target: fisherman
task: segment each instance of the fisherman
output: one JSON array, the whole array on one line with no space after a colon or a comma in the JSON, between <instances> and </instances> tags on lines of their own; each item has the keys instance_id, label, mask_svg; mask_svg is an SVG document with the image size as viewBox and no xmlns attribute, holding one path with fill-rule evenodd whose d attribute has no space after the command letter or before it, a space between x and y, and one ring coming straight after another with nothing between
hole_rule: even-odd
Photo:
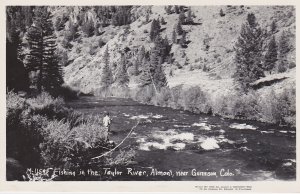
<instances>
[{"instance_id":1,"label":"fisherman","mask_svg":"<svg viewBox=\"0 0 300 194\"><path fill-rule=\"evenodd\" d=\"M109 112L107 112L106 111L105 116L103 119L103 124L107 132L107 134L111 133L110 128L111 123L111 119L109 115Z\"/></svg>"}]
</instances>

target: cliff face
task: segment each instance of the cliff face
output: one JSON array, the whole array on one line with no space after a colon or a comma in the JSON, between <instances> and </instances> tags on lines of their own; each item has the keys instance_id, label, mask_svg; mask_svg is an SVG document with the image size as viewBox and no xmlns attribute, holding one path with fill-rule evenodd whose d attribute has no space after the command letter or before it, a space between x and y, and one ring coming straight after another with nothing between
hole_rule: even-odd
<instances>
[{"instance_id":1,"label":"cliff face","mask_svg":"<svg viewBox=\"0 0 300 194\"><path fill-rule=\"evenodd\" d=\"M232 75L235 70L234 55L235 57L234 46L241 29L241 25L246 22L247 13L254 13L258 22L263 30L270 31L271 24L274 20L277 26L274 35L277 42L283 30L287 32L291 48L288 55L288 59L289 63L295 63L295 11L293 7L289 6L192 6L191 9L194 21L194 25L182 25L183 29L187 32L187 46L183 48L178 44L172 44L171 53L173 59L172 63L163 63L164 70L168 78L168 86L173 87L183 83L186 87L197 85L212 93L219 91L225 92L231 92L233 87ZM150 39L150 34L151 23L153 19L164 18L165 23L161 25L161 30L160 34L164 38L166 35L171 43L174 26L178 23L179 15L175 13L167 14L164 6L134 6L130 8L132 20L130 26L114 26L110 24L103 27L99 28L99 34L88 37L79 29L78 36L75 40L68 42L72 45L67 49L62 46L65 34L68 29L70 21L76 23L79 15L84 14L84 22L93 21L95 24L99 19L93 7L84 8L84 13L80 7L54 7L52 10L54 22L63 15L70 16L64 25L64 29L57 31L59 50L65 54L64 79L67 84L88 94L101 87L100 82L102 74L103 60L103 55L107 46L110 54L110 64L114 75L115 74L122 53L126 52L126 56L128 63L128 71L130 78L130 82L129 86L133 88L137 86L138 77L131 73L133 68L130 64L135 58L139 49L143 46L147 52L154 45ZM285 73L289 76L284 81L274 84L279 88L285 87L286 84L295 84L295 68L291 68ZM270 39L266 38L266 46ZM271 76L276 79L276 73ZM219 14L222 8L223 15ZM149 22L146 21L149 16Z\"/></svg>"}]
</instances>

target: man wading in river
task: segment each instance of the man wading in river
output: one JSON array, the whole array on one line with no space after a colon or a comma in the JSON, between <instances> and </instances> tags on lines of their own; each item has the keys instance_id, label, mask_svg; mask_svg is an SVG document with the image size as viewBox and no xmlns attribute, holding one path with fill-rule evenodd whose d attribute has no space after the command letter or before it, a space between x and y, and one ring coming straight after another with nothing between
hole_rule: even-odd
<instances>
[{"instance_id":1,"label":"man wading in river","mask_svg":"<svg viewBox=\"0 0 300 194\"><path fill-rule=\"evenodd\" d=\"M105 115L105 117L103 119L103 124L107 132L107 135L111 133L110 129L111 121L111 117L110 119L109 114L108 111ZM108 137L107 138L108 140Z\"/></svg>"}]
</instances>

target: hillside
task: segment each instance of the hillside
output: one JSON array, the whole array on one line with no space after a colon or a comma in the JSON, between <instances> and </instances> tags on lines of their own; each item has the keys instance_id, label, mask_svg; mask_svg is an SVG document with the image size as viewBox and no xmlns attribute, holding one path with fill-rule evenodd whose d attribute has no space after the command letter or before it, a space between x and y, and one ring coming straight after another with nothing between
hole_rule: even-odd
<instances>
[{"instance_id":1,"label":"hillside","mask_svg":"<svg viewBox=\"0 0 300 194\"><path fill-rule=\"evenodd\" d=\"M291 48L288 61L295 62L295 15L293 7L279 6L205 6L194 7L194 5L191 9L194 16L195 25L183 25L183 29L187 32L187 38L188 44L186 49L177 44L172 44L171 54L174 60L172 64L163 63L165 72L168 77L168 85L171 87L181 84L189 86L198 85L205 88L213 93L219 89L230 92L233 87L233 82L231 77L235 71L234 56L234 45L240 32L241 26L244 22L248 13L254 13L262 29L269 30L272 20L276 21L278 29L274 36L278 39L281 32L285 30L289 32ZM131 10L131 14L135 16L136 20L130 24L129 32L125 32L125 26L115 26L109 25L101 29L103 33L99 36L85 37L81 31L78 40L70 42L73 45L71 49L67 51L67 65L64 69L64 79L67 84L83 92L88 93L92 92L102 86L100 82L102 73L103 61L102 57L107 45L110 53L110 61L113 71L116 69L113 65L117 64L120 59L120 50L128 49L127 57L128 61L132 61L136 53L135 51L143 45L148 52L153 45L149 37L149 34L152 20L163 17L167 24L161 26L162 30L161 35L163 37L167 36L171 43L172 32L174 27L178 21L178 13L167 14L163 6L134 6ZM71 10L64 7L58 7L53 10L54 20L64 12L73 15L79 14L78 10ZM137 76L130 76L130 85L131 89L137 86ZM86 12L87 18L97 20L92 9ZM64 30L57 32L59 38L57 43L62 43ZM221 17L219 13L221 8L224 12L225 16ZM145 22L147 13L149 13L149 23ZM105 45L99 46L99 41L105 42ZM173 76L169 76L171 68ZM204 65L207 70L203 71ZM69 26L67 21L65 26ZM65 50L62 46L60 50ZM177 66L182 66L181 70ZM130 66L128 71L130 75ZM208 44L209 48L205 48Z\"/></svg>"}]
</instances>

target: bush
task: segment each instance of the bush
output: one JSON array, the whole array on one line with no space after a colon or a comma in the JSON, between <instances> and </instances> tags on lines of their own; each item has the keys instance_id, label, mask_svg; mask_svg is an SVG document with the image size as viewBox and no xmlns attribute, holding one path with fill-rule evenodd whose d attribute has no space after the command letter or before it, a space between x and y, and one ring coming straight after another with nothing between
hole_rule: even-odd
<instances>
[{"instance_id":1,"label":"bush","mask_svg":"<svg viewBox=\"0 0 300 194\"><path fill-rule=\"evenodd\" d=\"M98 43L98 45L100 48L104 46L105 45L106 45L105 41L101 38L99 38Z\"/></svg>"},{"instance_id":2,"label":"bush","mask_svg":"<svg viewBox=\"0 0 300 194\"><path fill-rule=\"evenodd\" d=\"M7 157L13 158L19 161L24 167L37 165L40 163L40 159L39 144L42 140L40 133L41 126L43 126L46 120L45 118L39 115L32 115L32 113L29 106L25 103L25 99L21 98L16 94L12 92L8 92L6 98L7 96L6 106L6 143L7 147L6 152Z\"/></svg>"},{"instance_id":3,"label":"bush","mask_svg":"<svg viewBox=\"0 0 300 194\"><path fill-rule=\"evenodd\" d=\"M86 122L79 125L71 129L70 123L56 120L50 121L47 126L43 130L43 135L45 138L43 142L40 146L42 151L41 154L43 159L44 165L48 167L53 166L63 168L72 168L79 166L82 168L87 165L91 157L89 151L92 149L98 149L100 145L105 145L107 138L107 131L101 126L99 118L90 117Z\"/></svg>"},{"instance_id":4,"label":"bush","mask_svg":"<svg viewBox=\"0 0 300 194\"><path fill-rule=\"evenodd\" d=\"M280 113L277 104L278 106L278 100L277 100L275 92L272 90L271 90L263 96L259 96L261 97L258 100L258 104L260 109L261 117L262 115L261 121L271 123L276 123L279 119L280 121Z\"/></svg>"},{"instance_id":5,"label":"bush","mask_svg":"<svg viewBox=\"0 0 300 194\"><path fill-rule=\"evenodd\" d=\"M103 97L114 97L125 98L129 98L130 96L130 91L128 87L123 86L110 86L112 87L105 88L101 88L95 89L93 93L97 96Z\"/></svg>"},{"instance_id":6,"label":"bush","mask_svg":"<svg viewBox=\"0 0 300 194\"><path fill-rule=\"evenodd\" d=\"M182 96L183 89L183 85L178 85L178 86L171 88L171 92L172 96L171 94L172 99L170 103L169 102L170 106L171 107L176 109L180 109L183 108L183 104L181 96Z\"/></svg>"},{"instance_id":7,"label":"bush","mask_svg":"<svg viewBox=\"0 0 300 194\"><path fill-rule=\"evenodd\" d=\"M205 94L204 93L200 88L200 87L195 86L188 89L183 93L183 106L185 110L191 111L195 113L208 113L210 112L210 108L207 103L207 99Z\"/></svg>"},{"instance_id":8,"label":"bush","mask_svg":"<svg viewBox=\"0 0 300 194\"><path fill-rule=\"evenodd\" d=\"M294 62L290 62L289 65L289 69L295 68L296 67L296 63Z\"/></svg>"},{"instance_id":9,"label":"bush","mask_svg":"<svg viewBox=\"0 0 300 194\"><path fill-rule=\"evenodd\" d=\"M155 91L152 85L148 86L147 86L143 88L138 89L138 90L135 95L134 98L135 99L140 102L147 103L145 104L150 104L153 96L155 95Z\"/></svg>"},{"instance_id":10,"label":"bush","mask_svg":"<svg viewBox=\"0 0 300 194\"><path fill-rule=\"evenodd\" d=\"M152 100L154 105L158 106L162 106L164 107L168 106L172 98L171 96L171 92L169 88L162 88L153 98Z\"/></svg>"}]
</instances>

